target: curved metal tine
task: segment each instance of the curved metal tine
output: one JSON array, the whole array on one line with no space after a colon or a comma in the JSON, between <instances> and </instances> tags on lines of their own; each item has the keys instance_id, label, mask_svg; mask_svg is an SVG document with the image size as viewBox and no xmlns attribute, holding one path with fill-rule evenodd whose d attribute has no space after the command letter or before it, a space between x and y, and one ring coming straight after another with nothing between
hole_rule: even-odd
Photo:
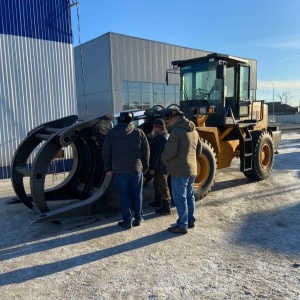
<instances>
[{"instance_id":1,"label":"curved metal tine","mask_svg":"<svg viewBox=\"0 0 300 300\"><path fill-rule=\"evenodd\" d=\"M25 205L31 209L33 209L32 197L26 194L23 181L23 177L27 175L31 177L31 170L26 169L26 164L28 159L34 150L42 141L36 138L37 135L46 132L50 128L57 128L57 129L72 125L72 124L78 120L78 116L73 115L42 124L30 131L25 139L21 143L18 147L16 151L12 160L11 167L11 172L12 176L11 179L13 188L17 196ZM58 132L56 129L54 132Z\"/></svg>"},{"instance_id":2,"label":"curved metal tine","mask_svg":"<svg viewBox=\"0 0 300 300\"><path fill-rule=\"evenodd\" d=\"M72 169L69 174L67 178L57 186L45 191L46 201L86 199L89 194L93 184L95 174L98 170L96 163L99 158L102 160L102 155L96 158L95 149L95 142L93 138L82 138L79 136L77 136L77 140L73 141L70 145L73 150L73 160Z\"/></svg>"},{"instance_id":3,"label":"curved metal tine","mask_svg":"<svg viewBox=\"0 0 300 300\"><path fill-rule=\"evenodd\" d=\"M104 197L109 188L112 180L112 176L107 175L104 179L103 183L96 193L91 197L83 201L78 202L67 205L67 206L56 209L49 212L45 212L34 219L33 222L55 221L73 217L84 217L90 216L98 213L91 210L92 204L98 201Z\"/></svg>"},{"instance_id":4,"label":"curved metal tine","mask_svg":"<svg viewBox=\"0 0 300 300\"><path fill-rule=\"evenodd\" d=\"M26 175L26 170L28 170L28 175L29 177L32 171L26 168L26 164L28 159L34 150L42 141L36 139L35 136L38 133L43 131L45 127L39 127L29 133L27 136L21 143L18 147L16 151L12 160L11 167L11 174L12 174L11 178L12 184L14 191L17 196L25 205L31 209L33 208L32 199L30 195L29 197L26 193L23 180L24 175Z\"/></svg>"},{"instance_id":5,"label":"curved metal tine","mask_svg":"<svg viewBox=\"0 0 300 300\"><path fill-rule=\"evenodd\" d=\"M72 147L73 157L72 167L67 176L63 181L54 187L45 190L45 195L46 201L69 200L75 198L76 198L76 196L73 191L78 178L78 159L77 148L76 143L72 143L70 146Z\"/></svg>"},{"instance_id":6,"label":"curved metal tine","mask_svg":"<svg viewBox=\"0 0 300 300\"><path fill-rule=\"evenodd\" d=\"M77 175L79 180L76 183L76 189L75 193L81 198L86 198L86 194L90 187L91 178L93 175L94 160L92 148L86 137L93 135L93 126L90 125L98 122L98 120L85 122L71 126L57 133L45 142L37 154L32 166L32 174L30 183L32 196L33 200L40 212L44 213L50 211L46 201L49 199L49 193L46 200L45 185L45 179L48 166L51 162L54 155L63 147L60 143L62 139L57 137L66 136L65 131L72 133L72 138L68 140L68 145L77 142L77 147L78 157L80 160L77 165L78 171ZM65 187L61 186L61 192L66 195L70 191L62 191ZM52 194L55 194L55 188ZM80 187L80 183L82 183L82 187ZM82 129L84 130L79 130L78 128Z\"/></svg>"},{"instance_id":7,"label":"curved metal tine","mask_svg":"<svg viewBox=\"0 0 300 300\"><path fill-rule=\"evenodd\" d=\"M49 211L46 201L44 188L45 184L45 178L47 173L48 167L56 153L61 149L61 145L57 141L57 134L52 136L52 138L45 142L39 150L33 162L32 167L30 181L30 185L32 198L35 204L40 212L45 212Z\"/></svg>"},{"instance_id":8,"label":"curved metal tine","mask_svg":"<svg viewBox=\"0 0 300 300\"><path fill-rule=\"evenodd\" d=\"M83 192L83 197L86 198L87 198L90 192L94 177L96 169L96 164L95 149L93 141L88 137L83 139L85 140L87 147L88 145L89 157L89 161L85 160L84 159L84 163L89 165L88 171L85 175L85 182Z\"/></svg>"}]
</instances>

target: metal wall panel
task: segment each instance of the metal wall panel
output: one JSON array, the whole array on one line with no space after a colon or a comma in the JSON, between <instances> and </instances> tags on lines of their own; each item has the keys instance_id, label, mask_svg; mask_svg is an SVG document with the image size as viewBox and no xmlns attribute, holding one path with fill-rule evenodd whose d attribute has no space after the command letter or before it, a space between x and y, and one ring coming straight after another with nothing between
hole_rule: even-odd
<instances>
[{"instance_id":1,"label":"metal wall panel","mask_svg":"<svg viewBox=\"0 0 300 300\"><path fill-rule=\"evenodd\" d=\"M71 32L68 7L69 1L65 0L25 0L21 1L13 0L0 0L0 14L1 18L0 27L0 116L1 120L0 131L0 179L10 177L10 162L17 147L30 130L43 123L77 113L77 106L73 50L71 42Z\"/></svg>"},{"instance_id":2,"label":"metal wall panel","mask_svg":"<svg viewBox=\"0 0 300 300\"><path fill-rule=\"evenodd\" d=\"M72 35L70 23L69 0L0 0L0 34L12 35L60 42L72 44Z\"/></svg>"},{"instance_id":3,"label":"metal wall panel","mask_svg":"<svg viewBox=\"0 0 300 300\"><path fill-rule=\"evenodd\" d=\"M0 135L0 167L9 166L14 152L19 144L24 138L30 130L43 123L63 117L68 115L77 113L77 106L74 76L74 69L72 45L68 44L38 40L6 35L0 35L0 114L1 118ZM3 173L2 178L7 170L2 170Z\"/></svg>"},{"instance_id":4,"label":"metal wall panel","mask_svg":"<svg viewBox=\"0 0 300 300\"><path fill-rule=\"evenodd\" d=\"M112 91L108 91L104 92L100 92L93 94L87 95L87 97L83 96L78 96L77 98L78 112L79 120L85 120L95 118L111 112L113 111L112 106L113 103L112 98ZM109 99L111 100L106 100Z\"/></svg>"},{"instance_id":5,"label":"metal wall panel","mask_svg":"<svg viewBox=\"0 0 300 300\"><path fill-rule=\"evenodd\" d=\"M165 83L166 70L172 68L171 62L174 60L193 58L209 54L209 52L181 47L173 45L137 38L111 33L111 46L112 76L113 90L115 102L115 110L118 111L122 110L122 80L161 83ZM179 77L170 75L169 78L171 83L179 83Z\"/></svg>"},{"instance_id":6,"label":"metal wall panel","mask_svg":"<svg viewBox=\"0 0 300 300\"><path fill-rule=\"evenodd\" d=\"M79 118L85 120L98 117L104 114L111 112L113 108L111 73L110 46L109 45L109 35L107 34L102 36L74 48L75 70L76 84L79 112Z\"/></svg>"},{"instance_id":7,"label":"metal wall panel","mask_svg":"<svg viewBox=\"0 0 300 300\"><path fill-rule=\"evenodd\" d=\"M191 49L168 44L121 35L111 33L111 57L113 74L112 78L114 87L118 89L120 83L119 78L134 81L165 83L165 78L166 70L172 68L171 63L173 60L180 59L187 59L202 56L208 54L209 52Z\"/></svg>"}]
</instances>

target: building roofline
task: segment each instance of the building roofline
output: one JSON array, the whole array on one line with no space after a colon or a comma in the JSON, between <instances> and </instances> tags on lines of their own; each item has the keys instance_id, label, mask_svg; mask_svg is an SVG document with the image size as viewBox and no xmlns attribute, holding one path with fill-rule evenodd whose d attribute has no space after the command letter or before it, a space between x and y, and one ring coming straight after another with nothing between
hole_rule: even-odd
<instances>
[{"instance_id":1,"label":"building roofline","mask_svg":"<svg viewBox=\"0 0 300 300\"><path fill-rule=\"evenodd\" d=\"M159 41L157 41L149 39L137 37L119 33L111 32L107 32L99 36L81 44L82 45L86 44L107 35L114 35L126 37L135 39L140 40L148 41L151 42L165 45L178 47L191 50L207 52L208 53L215 53L216 51L217 50L212 51L200 49L192 48L185 46L177 45ZM240 58L253 61L258 61L255 59L242 57L234 55L235 56L238 58ZM77 45L75 48L80 46L81 45Z\"/></svg>"}]
</instances>

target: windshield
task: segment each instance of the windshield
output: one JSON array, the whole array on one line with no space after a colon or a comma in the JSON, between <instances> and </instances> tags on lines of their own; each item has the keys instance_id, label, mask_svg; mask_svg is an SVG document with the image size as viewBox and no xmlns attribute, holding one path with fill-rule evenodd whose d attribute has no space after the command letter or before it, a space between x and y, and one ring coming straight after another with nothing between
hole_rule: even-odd
<instances>
[{"instance_id":1,"label":"windshield","mask_svg":"<svg viewBox=\"0 0 300 300\"><path fill-rule=\"evenodd\" d=\"M182 88L181 101L191 100L221 100L222 92L222 79L216 79L216 62L208 63L210 62L204 62L202 63L194 64L187 66L181 68Z\"/></svg>"},{"instance_id":2,"label":"windshield","mask_svg":"<svg viewBox=\"0 0 300 300\"><path fill-rule=\"evenodd\" d=\"M222 114L224 106L229 106L237 116L239 113L239 101L246 102L249 98L250 74L250 66L239 64L233 61L227 61L223 80L216 77L216 68L219 62L200 61L200 62L182 65L180 69L181 83L181 101L183 101L182 105L189 106L196 106L198 105L193 103L193 100L201 100L201 105L210 106L214 106L214 112L217 114Z\"/></svg>"}]
</instances>

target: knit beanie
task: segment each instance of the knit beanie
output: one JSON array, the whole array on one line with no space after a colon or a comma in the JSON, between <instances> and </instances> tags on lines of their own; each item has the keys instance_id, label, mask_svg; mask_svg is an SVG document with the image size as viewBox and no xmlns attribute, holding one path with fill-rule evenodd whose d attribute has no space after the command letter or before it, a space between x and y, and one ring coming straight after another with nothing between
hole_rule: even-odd
<instances>
[{"instance_id":1,"label":"knit beanie","mask_svg":"<svg viewBox=\"0 0 300 300\"><path fill-rule=\"evenodd\" d=\"M155 119L153 123L153 127L164 128L165 128L165 123L163 119L159 118L158 118L156 119Z\"/></svg>"},{"instance_id":2,"label":"knit beanie","mask_svg":"<svg viewBox=\"0 0 300 300\"><path fill-rule=\"evenodd\" d=\"M119 117L118 120L119 123L126 123L128 124L132 122L133 118L133 116L131 112L121 112Z\"/></svg>"}]
</instances>

